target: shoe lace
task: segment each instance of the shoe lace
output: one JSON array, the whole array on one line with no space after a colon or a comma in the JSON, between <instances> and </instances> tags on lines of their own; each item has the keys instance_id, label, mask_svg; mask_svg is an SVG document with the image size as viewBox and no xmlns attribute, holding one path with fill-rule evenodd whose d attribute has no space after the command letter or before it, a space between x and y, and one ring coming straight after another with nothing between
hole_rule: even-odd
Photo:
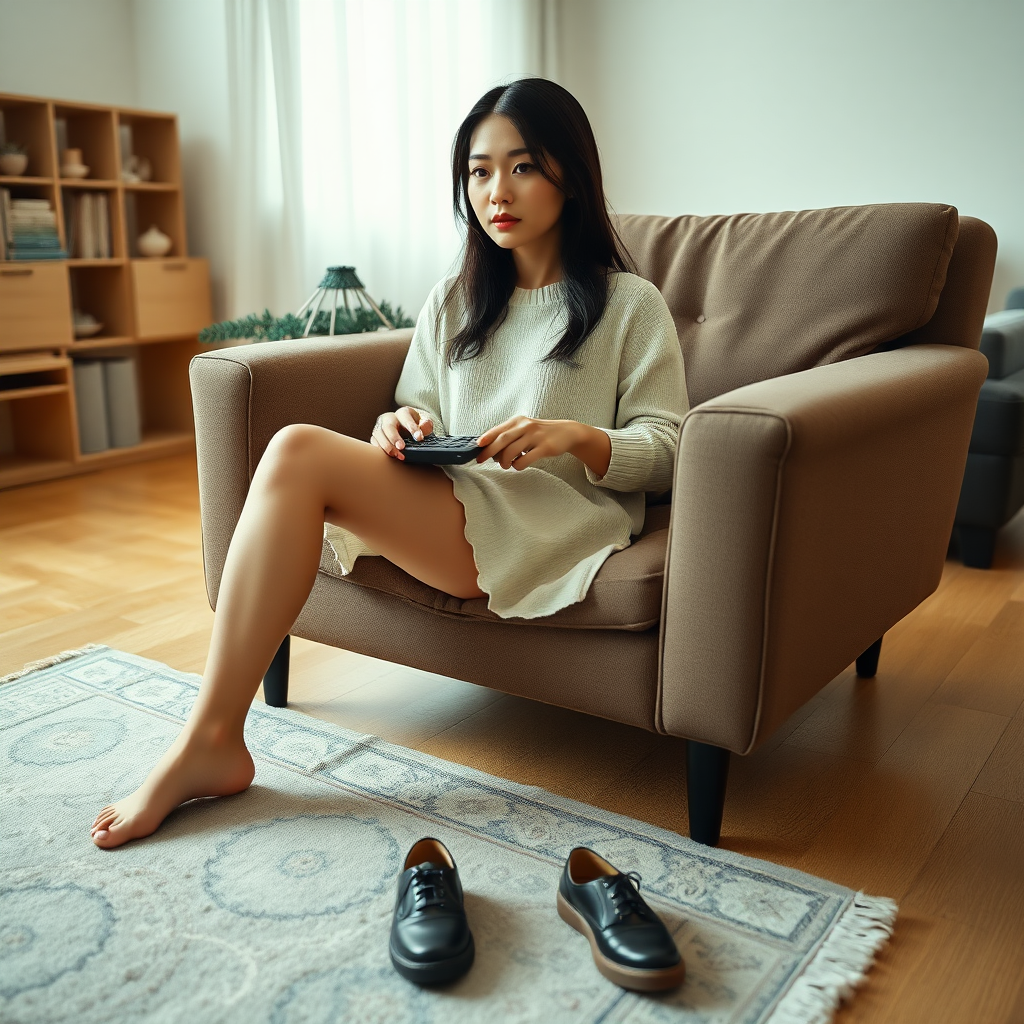
<instances>
[{"instance_id":1,"label":"shoe lace","mask_svg":"<svg viewBox=\"0 0 1024 1024\"><path fill-rule=\"evenodd\" d=\"M639 892L639 888L642 878L638 872L633 871L625 874L621 873L614 876L605 876L602 880L603 885L608 891L617 919L621 921L634 912L645 917L649 911Z\"/></svg>"},{"instance_id":2,"label":"shoe lace","mask_svg":"<svg viewBox=\"0 0 1024 1024\"><path fill-rule=\"evenodd\" d=\"M416 871L411 882L413 890L414 909L418 911L430 906L442 906L450 902L451 897L442 868L421 868Z\"/></svg>"}]
</instances>

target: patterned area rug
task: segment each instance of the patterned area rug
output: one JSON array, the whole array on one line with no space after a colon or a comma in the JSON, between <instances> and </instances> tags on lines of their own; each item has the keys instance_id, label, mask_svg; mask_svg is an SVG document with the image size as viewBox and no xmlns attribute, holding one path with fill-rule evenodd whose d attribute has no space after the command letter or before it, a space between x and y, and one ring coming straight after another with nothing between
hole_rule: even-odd
<instances>
[{"instance_id":1,"label":"patterned area rug","mask_svg":"<svg viewBox=\"0 0 1024 1024\"><path fill-rule=\"evenodd\" d=\"M674 833L327 724L299 713L254 704L245 727L258 770L253 788L235 797L193 802L175 811L153 837L104 852L89 842L88 829L100 806L133 790L176 735L194 700L199 678L108 647L92 647L7 679L0 689L0 789L4 839L0 883L0 1019L6 1022L196 1021L289 1023L521 1021L610 1022L826 1022L855 987L892 930L896 905L773 864L698 845ZM640 871L642 892L672 930L689 969L684 987L658 997L626 993L597 974L587 942L558 918L554 901L561 865L574 845L590 845L623 871ZM396 879L408 847L425 834L447 843L460 869L478 956L468 976L442 990L421 990L394 973L387 955Z\"/></svg>"}]
</instances>

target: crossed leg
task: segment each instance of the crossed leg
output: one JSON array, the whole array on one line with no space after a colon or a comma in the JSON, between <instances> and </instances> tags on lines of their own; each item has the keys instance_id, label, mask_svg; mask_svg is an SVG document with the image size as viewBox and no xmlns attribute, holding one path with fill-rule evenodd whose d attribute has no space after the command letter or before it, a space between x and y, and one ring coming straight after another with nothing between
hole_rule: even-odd
<instances>
[{"instance_id":1,"label":"crossed leg","mask_svg":"<svg viewBox=\"0 0 1024 1024\"><path fill-rule=\"evenodd\" d=\"M296 619L313 586L319 564L325 519L353 531L377 552L428 584L462 598L481 597L472 549L465 537L465 513L446 474L436 466L405 465L371 444L312 425L295 424L276 433L257 468L226 556L206 667L195 704L180 734L137 791L100 811L91 829L94 844L108 849L152 833L175 806L191 798L230 795L250 786L255 768L242 736L246 713L280 643Z\"/></svg>"}]
</instances>

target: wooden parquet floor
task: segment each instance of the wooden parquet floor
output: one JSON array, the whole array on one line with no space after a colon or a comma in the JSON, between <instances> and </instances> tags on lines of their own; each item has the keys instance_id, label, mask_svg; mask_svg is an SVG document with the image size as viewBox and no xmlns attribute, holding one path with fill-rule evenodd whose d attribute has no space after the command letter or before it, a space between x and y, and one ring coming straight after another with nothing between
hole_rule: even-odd
<instances>
[{"instance_id":1,"label":"wooden parquet floor","mask_svg":"<svg viewBox=\"0 0 1024 1024\"><path fill-rule=\"evenodd\" d=\"M733 759L722 846L804 870L900 903L896 933L856 997L837 1017L837 1022L1006 1024L1024 1023L1024 516L1018 516L1001 534L992 570L973 571L950 559L937 592L887 634L876 680L856 681L851 665L751 757ZM184 456L0 492L0 675L62 650L97 641L196 673L203 670L213 617L204 590L195 457ZM672 829L685 830L683 742L297 639L293 643L292 708L517 781L533 784Z\"/></svg>"}]
</instances>

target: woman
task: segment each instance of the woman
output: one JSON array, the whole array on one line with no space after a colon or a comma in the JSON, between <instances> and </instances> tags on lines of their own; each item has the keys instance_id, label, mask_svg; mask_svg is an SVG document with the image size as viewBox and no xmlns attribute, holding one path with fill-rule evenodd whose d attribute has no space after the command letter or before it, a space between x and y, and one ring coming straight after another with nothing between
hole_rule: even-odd
<instances>
[{"instance_id":1,"label":"woman","mask_svg":"<svg viewBox=\"0 0 1024 1024\"><path fill-rule=\"evenodd\" d=\"M670 488L679 425L687 407L682 357L668 306L654 285L631 273L607 213L596 142L583 109L567 90L545 79L527 78L491 90L478 101L458 130L453 147L454 207L468 231L460 274L436 284L421 313L395 394L398 410L380 414L369 443L304 423L285 427L273 437L257 468L225 561L207 665L197 699L182 732L137 791L100 811L91 830L94 843L107 849L152 833L171 810L186 799L239 793L251 784L255 766L242 738L246 713L277 648L299 614L315 581L325 533L345 574L359 555L382 555L430 586L462 599L488 597L488 607L502 617L541 617L584 598L592 579L608 555L627 546L644 524L645 492ZM475 463L454 466L402 465L405 436L474 435L482 448Z\"/></svg>"}]
</instances>

